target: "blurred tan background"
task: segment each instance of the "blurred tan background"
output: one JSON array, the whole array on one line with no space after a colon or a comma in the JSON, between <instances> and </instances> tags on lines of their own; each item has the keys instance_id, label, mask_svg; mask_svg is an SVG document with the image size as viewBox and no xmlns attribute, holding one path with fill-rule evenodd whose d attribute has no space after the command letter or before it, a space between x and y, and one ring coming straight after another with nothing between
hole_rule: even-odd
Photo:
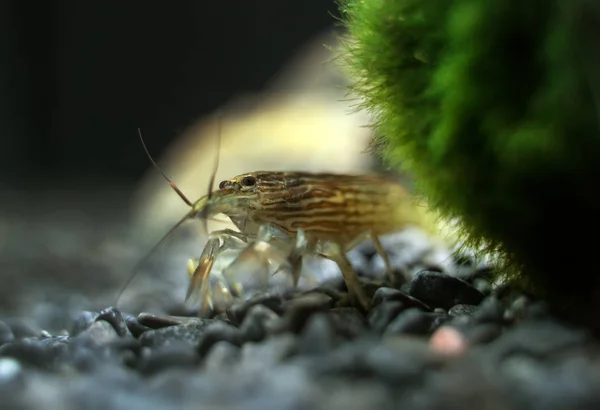
<instances>
[{"instance_id":1,"label":"blurred tan background","mask_svg":"<svg viewBox=\"0 0 600 410\"><path fill-rule=\"evenodd\" d=\"M164 157L155 159L166 174L171 178L191 201L207 194L209 178L218 154L219 166L215 183L245 172L261 170L300 170L318 172L360 173L373 169L375 158L365 151L371 137L369 116L355 107L356 102L347 96L347 82L341 61L333 57L338 46L336 37L328 32L313 39L301 49L260 94L238 96L209 117L201 119L183 134L169 149ZM181 218L188 208L171 189L155 168L150 166L144 181L134 200L134 213L137 225L146 232L165 230ZM221 134L221 146L218 152L219 117Z\"/></svg>"}]
</instances>

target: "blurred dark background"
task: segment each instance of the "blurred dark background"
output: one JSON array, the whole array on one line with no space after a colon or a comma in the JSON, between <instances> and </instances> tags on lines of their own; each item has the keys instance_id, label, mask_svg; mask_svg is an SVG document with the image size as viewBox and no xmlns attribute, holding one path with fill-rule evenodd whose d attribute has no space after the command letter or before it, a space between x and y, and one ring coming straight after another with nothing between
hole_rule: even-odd
<instances>
[{"instance_id":1,"label":"blurred dark background","mask_svg":"<svg viewBox=\"0 0 600 410\"><path fill-rule=\"evenodd\" d=\"M211 2L184 0L173 2L85 2L73 0L58 0L33 4L16 0L0 1L0 59L0 137L0 184L18 190L31 185L46 185L47 181L65 181L71 179L83 181L114 180L124 184L134 183L147 169L148 163L141 150L136 134L137 127L141 127L153 154L157 156L188 126L240 92L259 90L300 47L316 34L334 26L338 8L333 0L282 1L278 0Z\"/></svg>"},{"instance_id":2,"label":"blurred dark background","mask_svg":"<svg viewBox=\"0 0 600 410\"><path fill-rule=\"evenodd\" d=\"M31 3L14 0L0 1L0 224L0 317L24 315L44 327L60 329L69 323L69 316L80 309L98 309L113 303L116 292L149 245L141 242L158 240L127 226L128 212L132 194L150 167L136 134L140 126L152 154L157 159L189 127L239 95L259 92L307 42L336 26L337 7L333 0L306 0L293 2L277 0L213 2L182 0L171 2L90 2L67 0ZM148 264L140 276L163 286L150 296L128 297L131 309L159 300L156 294L170 300L179 300L186 279L185 262L201 250L184 240L161 253L174 260L165 269ZM148 270L155 270L158 280L152 281Z\"/></svg>"}]
</instances>

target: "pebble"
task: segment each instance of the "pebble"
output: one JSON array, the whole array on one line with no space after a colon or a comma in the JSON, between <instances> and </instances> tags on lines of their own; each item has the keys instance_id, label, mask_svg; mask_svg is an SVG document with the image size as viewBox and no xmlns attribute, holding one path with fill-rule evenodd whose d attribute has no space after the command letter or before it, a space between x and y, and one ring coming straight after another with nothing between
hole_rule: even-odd
<instances>
[{"instance_id":1,"label":"pebble","mask_svg":"<svg viewBox=\"0 0 600 410\"><path fill-rule=\"evenodd\" d=\"M86 330L95 322L99 315L98 312L87 311L83 311L76 317L73 323L70 334L73 337L75 337Z\"/></svg>"},{"instance_id":2,"label":"pebble","mask_svg":"<svg viewBox=\"0 0 600 410\"><path fill-rule=\"evenodd\" d=\"M4 345L4 344L12 342L15 338L12 329L5 323L1 321L0 322L0 346Z\"/></svg>"},{"instance_id":3,"label":"pebble","mask_svg":"<svg viewBox=\"0 0 600 410\"><path fill-rule=\"evenodd\" d=\"M277 333L286 332L292 332L296 333L300 331L309 317L316 312L325 311L333 307L333 299L325 294L315 292L300 296L297 298L286 302L284 315L275 322L272 327L272 331Z\"/></svg>"},{"instance_id":4,"label":"pebble","mask_svg":"<svg viewBox=\"0 0 600 410\"><path fill-rule=\"evenodd\" d=\"M20 319L8 318L4 318L2 321L9 326L13 334L15 339L20 339L39 336L42 330L36 326L25 321Z\"/></svg>"},{"instance_id":5,"label":"pebble","mask_svg":"<svg viewBox=\"0 0 600 410\"><path fill-rule=\"evenodd\" d=\"M184 325L162 327L162 328L150 330L143 333L140 337L142 345L155 348L179 341L182 341L194 346L198 344L204 335L207 327L212 324L217 323L210 319L201 319L197 318Z\"/></svg>"},{"instance_id":6,"label":"pebble","mask_svg":"<svg viewBox=\"0 0 600 410\"><path fill-rule=\"evenodd\" d=\"M231 325L221 322L214 322L205 328L197 345L197 350L200 356L204 358L214 345L218 342L224 341L239 347L245 342L245 338L241 330Z\"/></svg>"},{"instance_id":7,"label":"pebble","mask_svg":"<svg viewBox=\"0 0 600 410\"><path fill-rule=\"evenodd\" d=\"M463 316L471 316L478 310L478 306L463 304L458 304L453 306L448 310L448 314L452 317Z\"/></svg>"},{"instance_id":8,"label":"pebble","mask_svg":"<svg viewBox=\"0 0 600 410\"><path fill-rule=\"evenodd\" d=\"M368 315L368 322L369 326L375 333L379 334L383 333L388 325L401 311L405 309L405 306L402 302L392 301L379 304L370 311Z\"/></svg>"},{"instance_id":9,"label":"pebble","mask_svg":"<svg viewBox=\"0 0 600 410\"><path fill-rule=\"evenodd\" d=\"M240 356L240 350L239 346L234 345L226 341L216 341L207 354L202 363L203 368L208 371L221 371L229 369L238 363Z\"/></svg>"},{"instance_id":10,"label":"pebble","mask_svg":"<svg viewBox=\"0 0 600 410\"><path fill-rule=\"evenodd\" d=\"M337 307L329 310L328 315L334 328L336 333L348 339L356 338L363 334L367 329L368 324L364 315L357 309L353 307Z\"/></svg>"},{"instance_id":11,"label":"pebble","mask_svg":"<svg viewBox=\"0 0 600 410\"><path fill-rule=\"evenodd\" d=\"M489 295L492 291L492 287L489 281L485 279L481 278L477 278L473 280L472 285L485 296Z\"/></svg>"},{"instance_id":12,"label":"pebble","mask_svg":"<svg viewBox=\"0 0 600 410\"><path fill-rule=\"evenodd\" d=\"M111 324L119 336L125 336L130 334L127 324L124 317L121 312L117 309L113 307L109 307L101 311L95 321L105 321Z\"/></svg>"},{"instance_id":13,"label":"pebble","mask_svg":"<svg viewBox=\"0 0 600 410\"><path fill-rule=\"evenodd\" d=\"M136 317L138 324L150 329L159 329L165 327L171 326L182 325L190 322L190 317L180 317L168 315L164 315L142 312Z\"/></svg>"},{"instance_id":14,"label":"pebble","mask_svg":"<svg viewBox=\"0 0 600 410\"><path fill-rule=\"evenodd\" d=\"M243 302L234 304L226 310L227 316L233 325L240 325L243 321L246 315L253 306L260 305L264 306L279 315L283 314L284 308L283 303L283 299L280 295L269 293L262 294L258 294Z\"/></svg>"},{"instance_id":15,"label":"pebble","mask_svg":"<svg viewBox=\"0 0 600 410\"><path fill-rule=\"evenodd\" d=\"M340 344L342 339L336 332L332 324L331 317L325 313L316 313L310 317L299 336L298 343L298 354L311 355L321 355L329 352Z\"/></svg>"},{"instance_id":16,"label":"pebble","mask_svg":"<svg viewBox=\"0 0 600 410\"><path fill-rule=\"evenodd\" d=\"M128 328L132 335L137 338L142 334L147 331L152 329L152 328L144 325L139 322L138 318L132 315L125 315L125 320Z\"/></svg>"},{"instance_id":17,"label":"pebble","mask_svg":"<svg viewBox=\"0 0 600 410\"><path fill-rule=\"evenodd\" d=\"M76 335L77 340L84 340L95 346L99 346L107 344L107 343L120 337L117 331L113 325L103 320L98 320L93 323L85 330Z\"/></svg>"},{"instance_id":18,"label":"pebble","mask_svg":"<svg viewBox=\"0 0 600 410\"><path fill-rule=\"evenodd\" d=\"M428 313L414 307L405 310L397 316L388 325L385 330L384 335L404 334L422 335L426 335L432 332L440 324L436 325L436 320L443 316L435 313Z\"/></svg>"},{"instance_id":19,"label":"pebble","mask_svg":"<svg viewBox=\"0 0 600 410\"><path fill-rule=\"evenodd\" d=\"M600 408L600 344L583 330L564 326L552 318L545 304L517 292L487 291L477 284L489 280L482 274L463 272L469 280L460 280L435 270L420 268L428 263L395 252L407 269L422 269L417 278L398 289L371 282L365 285L372 293L373 308L365 315L348 304L348 294L327 285L281 295L266 293L238 303L211 319L200 319L180 308L176 316L150 312L131 315L110 307L99 312L83 311L68 324L69 335L62 335L51 328L37 329L39 322L0 318L0 407L30 410L51 408L130 409L166 410L173 408L208 408L352 410L405 408L418 410L486 408L550 410L561 408Z\"/></svg>"},{"instance_id":20,"label":"pebble","mask_svg":"<svg viewBox=\"0 0 600 410\"><path fill-rule=\"evenodd\" d=\"M240 371L248 372L249 374L261 372L267 372L275 366L281 363L288 358L296 351L297 339L293 336L289 334L281 334L268 339L262 343L249 342L244 344L241 349L240 360Z\"/></svg>"},{"instance_id":21,"label":"pebble","mask_svg":"<svg viewBox=\"0 0 600 410\"><path fill-rule=\"evenodd\" d=\"M164 371L171 368L186 369L193 369L199 366L200 359L195 347L182 341L164 345L156 349L151 350L149 354L144 356L140 361L137 368L142 374L151 375Z\"/></svg>"},{"instance_id":22,"label":"pebble","mask_svg":"<svg viewBox=\"0 0 600 410\"><path fill-rule=\"evenodd\" d=\"M24 365L43 370L52 371L57 371L67 359L68 345L67 345L69 338L64 336L48 338L41 339L27 338L8 343L0 347L0 357L7 357L15 359Z\"/></svg>"},{"instance_id":23,"label":"pebble","mask_svg":"<svg viewBox=\"0 0 600 410\"><path fill-rule=\"evenodd\" d=\"M468 348L468 342L464 335L452 327L448 326L441 326L431 337L429 343L432 349L437 352L445 355L454 356L459 356L465 354Z\"/></svg>"},{"instance_id":24,"label":"pebble","mask_svg":"<svg viewBox=\"0 0 600 410\"><path fill-rule=\"evenodd\" d=\"M7 357L3 358L0 358L0 385L8 383L12 381L20 375L22 371L22 367L18 360L12 358Z\"/></svg>"},{"instance_id":25,"label":"pebble","mask_svg":"<svg viewBox=\"0 0 600 410\"><path fill-rule=\"evenodd\" d=\"M417 299L407 294L400 290L392 288L381 287L374 294L372 303L375 306L385 301L396 301L401 302L407 307L415 307L425 311L431 311L432 309L424 303Z\"/></svg>"},{"instance_id":26,"label":"pebble","mask_svg":"<svg viewBox=\"0 0 600 410\"><path fill-rule=\"evenodd\" d=\"M269 326L277 320L278 315L266 306L259 304L252 306L248 311L240 327L240 331L244 336L245 340L256 342L263 340L267 335L269 331Z\"/></svg>"},{"instance_id":27,"label":"pebble","mask_svg":"<svg viewBox=\"0 0 600 410\"><path fill-rule=\"evenodd\" d=\"M408 286L408 293L415 298L432 307L440 307L445 309L449 309L453 306L459 304L479 305L483 298L483 294L467 282L440 272L429 270L423 270L418 272Z\"/></svg>"},{"instance_id":28,"label":"pebble","mask_svg":"<svg viewBox=\"0 0 600 410\"><path fill-rule=\"evenodd\" d=\"M502 303L497 297L493 296L487 296L482 302L477 310L473 314L473 320L480 323L485 323L489 322L494 323L500 323L500 324L504 322L504 307Z\"/></svg>"}]
</instances>

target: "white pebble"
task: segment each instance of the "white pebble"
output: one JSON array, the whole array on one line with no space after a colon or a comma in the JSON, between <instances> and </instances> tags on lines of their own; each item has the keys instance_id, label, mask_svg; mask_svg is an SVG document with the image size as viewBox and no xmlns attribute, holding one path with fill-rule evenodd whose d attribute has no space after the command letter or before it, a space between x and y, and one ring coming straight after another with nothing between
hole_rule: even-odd
<instances>
[{"instance_id":1,"label":"white pebble","mask_svg":"<svg viewBox=\"0 0 600 410\"><path fill-rule=\"evenodd\" d=\"M9 381L13 379L20 373L22 368L20 364L17 360L10 358L0 358L0 383Z\"/></svg>"}]
</instances>

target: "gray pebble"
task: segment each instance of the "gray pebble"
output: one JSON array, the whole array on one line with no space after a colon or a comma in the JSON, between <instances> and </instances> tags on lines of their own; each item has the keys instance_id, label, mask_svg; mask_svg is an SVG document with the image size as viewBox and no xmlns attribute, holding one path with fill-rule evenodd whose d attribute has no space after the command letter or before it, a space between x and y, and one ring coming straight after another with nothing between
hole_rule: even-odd
<instances>
[{"instance_id":1,"label":"gray pebble","mask_svg":"<svg viewBox=\"0 0 600 410\"><path fill-rule=\"evenodd\" d=\"M83 311L76 317L73 323L71 330L71 336L74 337L78 336L81 333L89 328L96 320L99 314L97 312L87 311Z\"/></svg>"},{"instance_id":2,"label":"gray pebble","mask_svg":"<svg viewBox=\"0 0 600 410\"><path fill-rule=\"evenodd\" d=\"M15 339L19 339L33 337L37 337L41 334L41 329L25 321L18 319L3 319L3 322L9 326L13 334Z\"/></svg>"},{"instance_id":3,"label":"gray pebble","mask_svg":"<svg viewBox=\"0 0 600 410\"><path fill-rule=\"evenodd\" d=\"M225 341L235 346L241 346L245 341L244 335L241 330L231 325L221 322L214 322L205 328L198 344L197 349L198 352L201 357L205 357L207 354L216 343L221 341Z\"/></svg>"},{"instance_id":4,"label":"gray pebble","mask_svg":"<svg viewBox=\"0 0 600 410\"><path fill-rule=\"evenodd\" d=\"M405 383L413 383L424 375L425 370L432 365L432 355L425 342L396 341L395 346L387 345L375 340L361 338L349 343L345 343L329 354L323 357L319 356L306 364L310 372L320 376L338 376L351 379L354 384L357 380L364 379L371 380L375 378L386 384L393 386L395 390Z\"/></svg>"},{"instance_id":5,"label":"gray pebble","mask_svg":"<svg viewBox=\"0 0 600 410\"><path fill-rule=\"evenodd\" d=\"M211 319L201 319L197 318L184 325L170 326L144 332L140 337L140 340L143 345L155 348L167 345L174 342L181 341L185 342L193 346L197 345L203 337L207 327L215 322Z\"/></svg>"},{"instance_id":6,"label":"gray pebble","mask_svg":"<svg viewBox=\"0 0 600 410\"><path fill-rule=\"evenodd\" d=\"M221 371L230 368L238 363L240 356L240 348L226 341L216 341L204 359L202 365L205 370L210 371Z\"/></svg>"},{"instance_id":7,"label":"gray pebble","mask_svg":"<svg viewBox=\"0 0 600 410\"><path fill-rule=\"evenodd\" d=\"M95 321L103 320L111 324L119 336L123 337L131 334L130 333L126 322L121 312L117 309L113 307L109 307L101 311Z\"/></svg>"},{"instance_id":8,"label":"gray pebble","mask_svg":"<svg viewBox=\"0 0 600 410\"><path fill-rule=\"evenodd\" d=\"M477 305L483 300L483 294L465 281L442 273L430 270L424 270L417 273L413 279L409 284L409 294L430 306L448 309L457 304L466 304Z\"/></svg>"},{"instance_id":9,"label":"gray pebble","mask_svg":"<svg viewBox=\"0 0 600 410\"><path fill-rule=\"evenodd\" d=\"M84 331L80 332L74 339L80 340L84 340L95 346L102 346L120 337L113 325L103 320L98 320L100 321L96 321Z\"/></svg>"},{"instance_id":10,"label":"gray pebble","mask_svg":"<svg viewBox=\"0 0 600 410\"><path fill-rule=\"evenodd\" d=\"M453 317L462 316L471 316L478 310L478 306L462 304L458 304L450 308L448 312L449 316Z\"/></svg>"},{"instance_id":11,"label":"gray pebble","mask_svg":"<svg viewBox=\"0 0 600 410\"><path fill-rule=\"evenodd\" d=\"M283 299L279 294L266 293L258 294L243 302L234 304L226 310L227 315L232 324L236 325L240 325L243 321L250 308L256 305L262 305L279 315L283 314Z\"/></svg>"},{"instance_id":12,"label":"gray pebble","mask_svg":"<svg viewBox=\"0 0 600 410\"><path fill-rule=\"evenodd\" d=\"M195 347L187 343L179 341L151 350L149 355L143 357L138 366L138 370L142 373L148 375L152 375L171 368L185 368L192 369L198 366L200 360Z\"/></svg>"},{"instance_id":13,"label":"gray pebble","mask_svg":"<svg viewBox=\"0 0 600 410\"><path fill-rule=\"evenodd\" d=\"M4 344L12 342L15 338L11 328L5 323L1 321L0 322L0 346L4 345Z\"/></svg>"},{"instance_id":14,"label":"gray pebble","mask_svg":"<svg viewBox=\"0 0 600 410\"><path fill-rule=\"evenodd\" d=\"M267 335L270 324L275 322L279 316L270 309L263 305L258 304L251 307L248 311L240 327L240 331L243 333L245 340L257 342L263 340Z\"/></svg>"},{"instance_id":15,"label":"gray pebble","mask_svg":"<svg viewBox=\"0 0 600 410\"><path fill-rule=\"evenodd\" d=\"M0 356L15 358L23 364L36 368L50 371L59 369L64 362L65 364L68 354L68 346L69 338L65 336L54 337L41 339L33 338L27 338L15 341L4 345L0 347Z\"/></svg>"},{"instance_id":16,"label":"gray pebble","mask_svg":"<svg viewBox=\"0 0 600 410\"><path fill-rule=\"evenodd\" d=\"M311 316L308 320L299 336L298 343L298 354L313 355L319 355L327 353L340 344L341 339L334 329L331 318L328 314L319 312Z\"/></svg>"},{"instance_id":17,"label":"gray pebble","mask_svg":"<svg viewBox=\"0 0 600 410\"><path fill-rule=\"evenodd\" d=\"M244 344L241 349L240 364L240 371L248 372L249 374L268 371L291 356L295 352L297 344L297 339L293 335L287 334L280 334L272 337L260 343L249 342Z\"/></svg>"}]
</instances>

